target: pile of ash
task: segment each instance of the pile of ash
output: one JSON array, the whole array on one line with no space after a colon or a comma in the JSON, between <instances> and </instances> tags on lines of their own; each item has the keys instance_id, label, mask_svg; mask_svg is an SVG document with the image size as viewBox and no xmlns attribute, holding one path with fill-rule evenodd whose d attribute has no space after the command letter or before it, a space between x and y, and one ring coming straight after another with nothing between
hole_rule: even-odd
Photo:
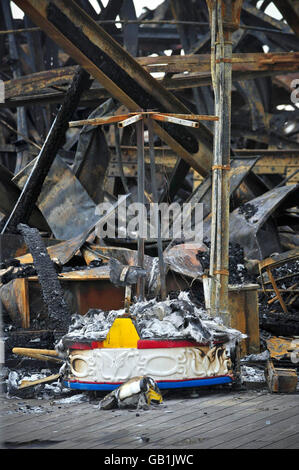
<instances>
[{"instance_id":1,"label":"pile of ash","mask_svg":"<svg viewBox=\"0 0 299 470\"><path fill-rule=\"evenodd\" d=\"M238 330L228 328L223 325L221 319L210 318L205 310L196 306L190 299L189 293L182 291L177 298L169 298L164 301L158 301L155 299L149 301L137 302L131 306L130 311L131 317L135 325L137 331L141 339L181 339L212 344L216 341L227 342L234 342L244 337ZM122 310L105 312L97 309L92 309L83 317L77 314L72 316L72 321L67 334L63 336L57 344L56 349L61 353L67 350L70 343L77 342L103 341L106 337L110 328L117 317L122 317L126 311Z\"/></svg>"},{"instance_id":2,"label":"pile of ash","mask_svg":"<svg viewBox=\"0 0 299 470\"><path fill-rule=\"evenodd\" d=\"M229 243L229 283L233 285L237 285L247 283L256 283L256 275L249 272L246 266L247 261L244 257L244 251L242 247L238 244L234 243ZM208 251L204 252L198 251L197 255L197 259L202 263L203 270L208 270L210 262L210 245L211 247L210 241L204 240L205 245L208 247Z\"/></svg>"}]
</instances>

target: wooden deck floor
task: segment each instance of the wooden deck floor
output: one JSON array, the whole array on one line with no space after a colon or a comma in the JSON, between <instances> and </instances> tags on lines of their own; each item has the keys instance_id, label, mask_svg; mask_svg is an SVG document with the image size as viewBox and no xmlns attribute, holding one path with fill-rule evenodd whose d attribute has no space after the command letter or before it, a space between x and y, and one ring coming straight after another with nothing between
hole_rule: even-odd
<instances>
[{"instance_id":1,"label":"wooden deck floor","mask_svg":"<svg viewBox=\"0 0 299 470\"><path fill-rule=\"evenodd\" d=\"M213 391L200 391L198 398L193 398L189 394L172 393L164 398L164 404L147 411L125 410L99 410L96 402L85 401L80 403L60 403L54 400L45 400L8 398L4 395L0 396L1 434L1 449L175 449L299 449L299 393L291 394L271 394L266 390L240 391L221 390Z\"/></svg>"}]
</instances>

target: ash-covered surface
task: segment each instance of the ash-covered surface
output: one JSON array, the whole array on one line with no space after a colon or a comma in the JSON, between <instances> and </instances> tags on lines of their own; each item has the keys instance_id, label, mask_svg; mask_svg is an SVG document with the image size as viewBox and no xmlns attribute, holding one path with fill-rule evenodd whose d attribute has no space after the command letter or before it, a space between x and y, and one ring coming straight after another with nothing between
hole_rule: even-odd
<instances>
[{"instance_id":1,"label":"ash-covered surface","mask_svg":"<svg viewBox=\"0 0 299 470\"><path fill-rule=\"evenodd\" d=\"M263 368L254 367L245 365L242 365L241 368L242 382L246 382L263 383L266 385L266 381L265 377L264 370Z\"/></svg>"},{"instance_id":2,"label":"ash-covered surface","mask_svg":"<svg viewBox=\"0 0 299 470\"><path fill-rule=\"evenodd\" d=\"M181 292L177 298L168 299L160 302L154 299L150 301L138 302L132 305L130 309L131 317L141 339L185 339L202 343L212 343L216 341L231 342L239 340L244 336L237 330L225 327L220 319L211 319L203 308L198 308L190 299L189 294L185 292ZM77 315L72 315L72 321L67 334L63 336L56 346L56 349L61 352L65 351L71 342L81 341L100 341L105 339L111 326L116 318L123 316L126 310L121 310L105 312L97 309L92 309L84 317Z\"/></svg>"},{"instance_id":3,"label":"ash-covered surface","mask_svg":"<svg viewBox=\"0 0 299 470\"><path fill-rule=\"evenodd\" d=\"M247 261L244 257L244 251L242 247L238 244L233 243L229 243L229 283L233 285L238 285L246 283L256 283L256 276L249 272L246 266L246 261ZM210 265L210 248L211 244L208 240L204 240L205 245L209 248L207 252L202 252L198 251L197 258L201 263L203 267L203 270L208 270Z\"/></svg>"}]
</instances>

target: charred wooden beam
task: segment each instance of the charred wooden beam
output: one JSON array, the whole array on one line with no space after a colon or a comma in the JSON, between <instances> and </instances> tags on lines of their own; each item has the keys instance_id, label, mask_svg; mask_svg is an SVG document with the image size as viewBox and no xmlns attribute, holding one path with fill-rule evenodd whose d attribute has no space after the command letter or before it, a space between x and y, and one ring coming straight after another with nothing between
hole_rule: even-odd
<instances>
[{"instance_id":1,"label":"charred wooden beam","mask_svg":"<svg viewBox=\"0 0 299 470\"><path fill-rule=\"evenodd\" d=\"M21 233L28 248L33 258L39 281L41 285L43 298L47 307L50 321L55 329L57 328L63 331L66 329L70 316L67 305L64 298L62 288L58 279L56 271L38 230L34 228L31 228L25 224L19 224L18 229Z\"/></svg>"},{"instance_id":2,"label":"charred wooden beam","mask_svg":"<svg viewBox=\"0 0 299 470\"><path fill-rule=\"evenodd\" d=\"M236 53L232 55L232 69L235 74L243 72L241 79L245 79L252 72L293 72L298 70L299 52L282 53ZM25 95L34 94L46 88L54 89L68 85L71 81L76 70L76 66L68 66L55 69L53 69L23 76L5 82L5 96L7 99L21 95ZM210 54L200 54L200 55L145 57L136 58L136 61L145 68L148 72L171 73L181 74L185 72L192 73L192 77L200 82L201 75L205 72L210 74ZM167 81L171 89L171 78ZM188 77L182 77L183 81L188 80Z\"/></svg>"},{"instance_id":3,"label":"charred wooden beam","mask_svg":"<svg viewBox=\"0 0 299 470\"><path fill-rule=\"evenodd\" d=\"M75 72L76 66L68 66L26 75L5 82L5 103L1 103L0 107L15 107L41 103L59 103L63 101L66 90L72 79ZM159 80L166 89L175 90L211 85L210 62L210 54L200 54L200 55L151 57L135 58L149 73L159 72L177 74L171 78ZM239 53L233 54L232 65L233 81L252 79L277 75L281 73L291 73L298 70L299 52L291 53ZM106 89L94 82L91 89L82 94L81 103L93 103L95 99L101 100L110 96ZM187 70L190 75L183 74Z\"/></svg>"},{"instance_id":4,"label":"charred wooden beam","mask_svg":"<svg viewBox=\"0 0 299 470\"><path fill-rule=\"evenodd\" d=\"M297 0L273 0L274 3L289 25L294 31L299 37L299 4Z\"/></svg>"},{"instance_id":5,"label":"charred wooden beam","mask_svg":"<svg viewBox=\"0 0 299 470\"><path fill-rule=\"evenodd\" d=\"M6 221L9 216L13 210L20 196L21 192L17 185L12 181L13 175L4 165L0 165L0 209L2 213L6 216ZM43 231L48 231L50 230L48 225L42 214L35 204L34 204L32 209L32 213L29 218L29 223Z\"/></svg>"},{"instance_id":6,"label":"charred wooden beam","mask_svg":"<svg viewBox=\"0 0 299 470\"><path fill-rule=\"evenodd\" d=\"M46 140L40 152L36 162L30 175L13 210L4 227L2 233L8 230L14 231L19 223L27 223L41 190L44 181L54 160L59 149L63 144L65 137L65 133L68 128L68 123L77 107L83 90L87 89L91 83L89 74L83 69L79 68L75 75L71 84L65 96L64 102L59 110L50 130Z\"/></svg>"}]
</instances>

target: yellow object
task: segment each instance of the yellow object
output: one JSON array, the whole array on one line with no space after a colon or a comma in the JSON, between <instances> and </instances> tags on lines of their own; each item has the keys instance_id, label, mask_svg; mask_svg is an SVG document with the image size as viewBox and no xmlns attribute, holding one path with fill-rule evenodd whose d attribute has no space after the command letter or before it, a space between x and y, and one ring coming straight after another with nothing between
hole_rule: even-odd
<instances>
[{"instance_id":1,"label":"yellow object","mask_svg":"<svg viewBox=\"0 0 299 470\"><path fill-rule=\"evenodd\" d=\"M107 337L103 343L103 348L137 348L137 342L140 338L132 321L130 318L117 318L112 325L108 333Z\"/></svg>"},{"instance_id":2,"label":"yellow object","mask_svg":"<svg viewBox=\"0 0 299 470\"><path fill-rule=\"evenodd\" d=\"M150 388L146 394L147 398L147 404L150 405L151 401L158 403L162 403L162 398L161 394L157 392L150 387Z\"/></svg>"}]
</instances>

